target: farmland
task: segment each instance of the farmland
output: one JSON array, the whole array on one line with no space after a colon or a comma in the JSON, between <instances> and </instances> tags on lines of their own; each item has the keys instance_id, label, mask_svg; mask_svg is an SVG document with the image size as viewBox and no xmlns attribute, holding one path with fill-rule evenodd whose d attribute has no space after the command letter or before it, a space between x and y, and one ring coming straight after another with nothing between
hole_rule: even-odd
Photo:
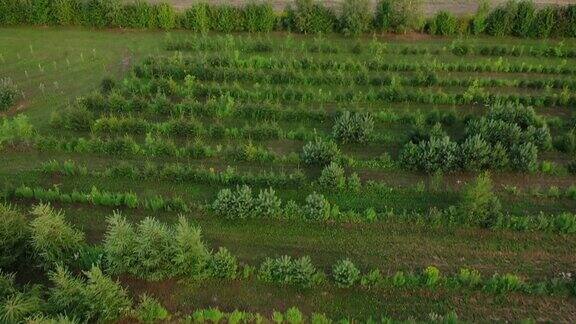
<instances>
[{"instance_id":1,"label":"farmland","mask_svg":"<svg viewBox=\"0 0 576 324\"><path fill-rule=\"evenodd\" d=\"M469 34L444 36L416 33L303 34L279 29L263 33L174 30L96 29L79 26L7 26L0 28L0 246L0 319L6 323L37 322L60 316L61 320L162 322L310 322L388 320L410 320L434 322L535 321L570 322L576 321L576 115L576 39L567 37L541 39Z\"/></svg>"}]
</instances>

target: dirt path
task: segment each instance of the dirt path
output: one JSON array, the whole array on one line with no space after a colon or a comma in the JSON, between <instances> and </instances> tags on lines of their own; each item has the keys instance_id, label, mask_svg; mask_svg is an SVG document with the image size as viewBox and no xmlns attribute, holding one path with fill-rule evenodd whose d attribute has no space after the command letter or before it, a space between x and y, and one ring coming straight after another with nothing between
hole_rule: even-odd
<instances>
[{"instance_id":1,"label":"dirt path","mask_svg":"<svg viewBox=\"0 0 576 324\"><path fill-rule=\"evenodd\" d=\"M429 15L441 10L447 10L460 15L473 13L476 11L479 1L477 0L430 0L425 1L424 8L425 13ZM191 5L191 4L201 2L207 2L213 4L229 4L240 5L248 1L246 0L212 0L208 1L204 0L148 0L151 2L157 3L162 2L166 2L170 3L180 10L183 10ZM576 0L535 0L535 3L540 6L552 4L560 4L564 5L569 4L576 4ZM290 0L270 0L276 10L281 10L294 1ZM323 2L332 7L337 7L340 0L326 0ZM494 6L505 2L508 0L493 0L491 1ZM369 0L374 4L378 1L376 0Z\"/></svg>"}]
</instances>

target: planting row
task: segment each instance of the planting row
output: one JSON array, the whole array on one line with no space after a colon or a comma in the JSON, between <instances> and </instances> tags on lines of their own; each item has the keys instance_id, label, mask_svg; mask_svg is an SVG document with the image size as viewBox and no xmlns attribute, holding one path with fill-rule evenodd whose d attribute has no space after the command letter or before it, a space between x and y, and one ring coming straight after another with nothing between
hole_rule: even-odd
<instances>
[{"instance_id":1,"label":"planting row","mask_svg":"<svg viewBox=\"0 0 576 324\"><path fill-rule=\"evenodd\" d=\"M121 193L109 192L93 187L90 192L80 192L75 190L70 193L66 193L57 188L47 189L40 187L29 187L24 185L13 188L6 187L3 195L5 199L22 199L69 204L76 203L110 207L141 208L156 211L188 211L192 208L208 209L215 216L230 220L239 220L251 218L298 220L317 222L321 221L362 222L384 221L389 219L402 220L409 222L424 222L434 226L442 225L449 226L476 226L495 229L508 229L520 231L530 231L534 230L568 234L576 234L576 215L568 213L555 215L521 216L512 216L502 211L501 203L493 191L489 178L481 176L463 190L461 203L442 210L432 208L427 212L396 212L389 209L379 212L370 207L361 213L352 209L344 211L336 204L332 204L322 195L314 192L306 197L302 205L293 201L283 202L272 188L262 190L255 197L250 187L246 186L238 187L234 190L228 189L221 190L212 204L205 206L197 203L185 202L180 198L165 198L161 196L142 198L133 193ZM352 177L348 181L346 190L359 191L360 183ZM324 176L319 181L320 185L327 186L336 180L329 176ZM369 182L363 190L382 190L381 185Z\"/></svg>"},{"instance_id":2,"label":"planting row","mask_svg":"<svg viewBox=\"0 0 576 324\"><path fill-rule=\"evenodd\" d=\"M187 66L182 72L189 76L195 77L198 81L225 82L244 82L264 84L287 85L306 85L310 86L329 85L347 86L351 85L362 86L388 86L397 85L413 87L469 87L473 85L494 88L512 87L530 89L567 89L572 90L576 89L576 83L573 79L559 78L506 79L489 77L483 78L457 78L440 76L434 71L424 73L418 72L411 76L407 76L395 74L374 74L367 71L349 73L345 74L339 71L307 72L299 70L256 70L248 69L207 67L202 64L195 66ZM155 65L153 71L144 72L139 70L139 75L149 77L180 77L181 75L169 75L165 73L159 73Z\"/></svg>"},{"instance_id":3,"label":"planting row","mask_svg":"<svg viewBox=\"0 0 576 324\"><path fill-rule=\"evenodd\" d=\"M235 54L220 53L197 57L183 56L180 52L170 57L158 56L150 56L134 68L136 75L164 75L182 80L187 75L186 71L192 71L194 67L199 66L240 69L286 70L291 71L297 70L325 72L363 72L367 71L390 72L409 72L422 71L484 73L513 73L550 74L567 75L576 74L576 69L565 61L559 64L548 63L543 65L541 60L536 63L517 62L507 62L501 58L480 61L476 60L468 62L463 60L455 62L440 62L436 60L429 60L416 62L407 58L392 63L390 57L380 56L372 56L364 60L356 59L336 59L329 57L283 57L258 55L242 56Z\"/></svg>"},{"instance_id":4,"label":"planting row","mask_svg":"<svg viewBox=\"0 0 576 324\"><path fill-rule=\"evenodd\" d=\"M501 56L524 57L565 58L576 58L576 50L562 42L555 45L489 45L469 44L465 41L456 40L443 47L426 45L408 45L382 41L374 38L369 42L357 42L352 44L348 41L342 42L336 39L317 37L311 41L301 40L296 41L289 36L283 41L276 42L269 38L245 36L239 37L216 35L204 35L182 38L168 39L164 47L170 51L222 52L241 51L247 53L280 53L295 52L299 53L306 52L310 54L336 54L371 55L380 56L385 54L390 55L445 55L450 54L458 56Z\"/></svg>"},{"instance_id":5,"label":"planting row","mask_svg":"<svg viewBox=\"0 0 576 324\"><path fill-rule=\"evenodd\" d=\"M495 36L512 35L522 37L576 37L576 6L548 6L538 10L532 1L510 2L506 5L490 9L487 3L482 4L475 16L459 18L447 11L441 11L433 17L426 19L423 13L422 3L406 0L379 0L374 12L368 0L348 0L342 1L339 8L326 7L323 2L314 0L298 0L284 12L276 14L270 4L249 3L242 7L229 5L219 6L204 4L196 4L181 13L168 4L150 4L146 2L126 3L116 0L92 0L84 2L79 0L64 0L56 2L29 2L21 0L12 1L4 0L0 3L0 25L34 24L39 25L77 25L99 27L159 28L164 29L184 28L200 32L216 31L225 32L268 32L274 30L286 30L304 33L321 33L340 32L346 35L356 35L370 31L374 32L381 31L404 32L412 30L423 31L436 35L475 34L484 33Z\"/></svg>"}]
</instances>

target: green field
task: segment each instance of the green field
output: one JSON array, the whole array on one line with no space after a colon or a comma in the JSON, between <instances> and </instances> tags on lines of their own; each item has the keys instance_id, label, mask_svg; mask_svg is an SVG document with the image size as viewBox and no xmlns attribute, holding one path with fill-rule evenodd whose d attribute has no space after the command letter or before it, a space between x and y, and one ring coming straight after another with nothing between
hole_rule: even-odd
<instances>
[{"instance_id":1,"label":"green field","mask_svg":"<svg viewBox=\"0 0 576 324\"><path fill-rule=\"evenodd\" d=\"M211 252L225 246L241 264L256 267L256 274L227 279L174 276L151 282L134 273L115 275L135 299L144 292L157 298L177 319L198 309L217 308L228 313L238 309L267 315L296 306L307 316L315 311L332 317L365 320L386 315L396 319L432 320L434 314L456 313L461 320L476 322L533 320L545 322L576 322L576 286L564 274L576 271L576 220L576 175L570 172L575 150L563 144L574 138L576 97L576 58L560 54L576 47L576 41L423 37L419 40L398 36L366 37L354 40L338 36L310 36L281 33L201 36L187 32L151 32L24 27L0 29L0 78L10 78L23 94L15 105L0 115L9 119L25 114L36 131L33 138L6 144L0 152L0 180L6 201L27 215L34 204L45 201L66 214L66 220L85 233L89 244L102 244L107 228L106 218L117 210L133 224L150 216L171 225L182 215L201 228L204 242ZM461 144L468 136L466 123L490 114L496 100L523 102L533 107L539 123L550 131L550 146L538 149L537 161L527 171L511 166L498 169L486 166L502 211L497 222L488 226L458 218L468 183L473 183L482 170L408 170L400 153L409 141L425 141L439 131ZM212 205L221 190L247 184L255 195L271 186L280 200L304 207L310 194L319 192L333 206L331 214L320 220L307 220L305 209L291 214L284 210L273 217L251 214L246 219L225 208L220 214ZM334 137L335 120L346 111L373 117L373 133L366 143L345 143L335 140L341 155L336 159L347 177L343 188L322 184L325 164L307 164L302 148L317 138L330 142ZM265 258L308 256L328 279L309 289L260 281L257 272ZM343 289L332 282L333 264L348 257L364 274L377 268L387 280L372 287L358 283ZM476 269L486 283L495 275L515 274L523 286L495 292L489 288L469 288L452 283L462 268ZM440 270L442 284L399 284L391 279L399 272L417 277L430 265ZM138 203L95 201L94 189L100 192L135 195ZM17 282L47 283L41 267L19 271ZM510 50L506 53L487 53L494 44ZM353 173L360 179L360 189L350 189ZM90 198L74 200L73 193ZM157 208L152 201L163 200Z\"/></svg>"}]
</instances>

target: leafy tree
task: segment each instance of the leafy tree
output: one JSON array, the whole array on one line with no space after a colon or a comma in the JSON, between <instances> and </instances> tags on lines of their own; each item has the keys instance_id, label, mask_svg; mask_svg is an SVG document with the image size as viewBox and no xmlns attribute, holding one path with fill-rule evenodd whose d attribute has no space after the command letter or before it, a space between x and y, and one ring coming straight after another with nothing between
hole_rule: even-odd
<instances>
[{"instance_id":1,"label":"leafy tree","mask_svg":"<svg viewBox=\"0 0 576 324\"><path fill-rule=\"evenodd\" d=\"M339 22L341 31L346 35L358 35L367 31L371 26L372 20L372 16L369 0L344 0L341 4Z\"/></svg>"},{"instance_id":2,"label":"leafy tree","mask_svg":"<svg viewBox=\"0 0 576 324\"><path fill-rule=\"evenodd\" d=\"M465 187L462 194L462 199L459 208L461 214L465 220L482 226L489 227L494 226L501 215L501 205L498 197L493 193L492 182L488 173L484 173L480 175L472 182Z\"/></svg>"},{"instance_id":3,"label":"leafy tree","mask_svg":"<svg viewBox=\"0 0 576 324\"><path fill-rule=\"evenodd\" d=\"M118 319L128 312L132 306L132 302L126 290L120 286L118 282L114 281L103 273L98 267L94 267L89 271L84 273L87 278L85 290L85 296L90 304L89 318L95 318L104 321L113 321Z\"/></svg>"},{"instance_id":4,"label":"leafy tree","mask_svg":"<svg viewBox=\"0 0 576 324\"><path fill-rule=\"evenodd\" d=\"M32 213L37 217L30 222L31 232L31 241L34 252L42 259L44 267L50 269L57 263L65 265L72 265L85 243L83 233L75 228L66 221L62 212L56 211L48 205L42 204L34 207Z\"/></svg>"},{"instance_id":5,"label":"leafy tree","mask_svg":"<svg viewBox=\"0 0 576 324\"><path fill-rule=\"evenodd\" d=\"M353 262L348 259L344 259L337 262L334 266L332 270L334 279L337 285L344 288L350 287L356 283L360 278L360 270L355 266Z\"/></svg>"},{"instance_id":6,"label":"leafy tree","mask_svg":"<svg viewBox=\"0 0 576 324\"><path fill-rule=\"evenodd\" d=\"M25 255L30 237L30 233L27 222L26 217L8 205L0 204L0 269L6 269L10 268Z\"/></svg>"}]
</instances>

